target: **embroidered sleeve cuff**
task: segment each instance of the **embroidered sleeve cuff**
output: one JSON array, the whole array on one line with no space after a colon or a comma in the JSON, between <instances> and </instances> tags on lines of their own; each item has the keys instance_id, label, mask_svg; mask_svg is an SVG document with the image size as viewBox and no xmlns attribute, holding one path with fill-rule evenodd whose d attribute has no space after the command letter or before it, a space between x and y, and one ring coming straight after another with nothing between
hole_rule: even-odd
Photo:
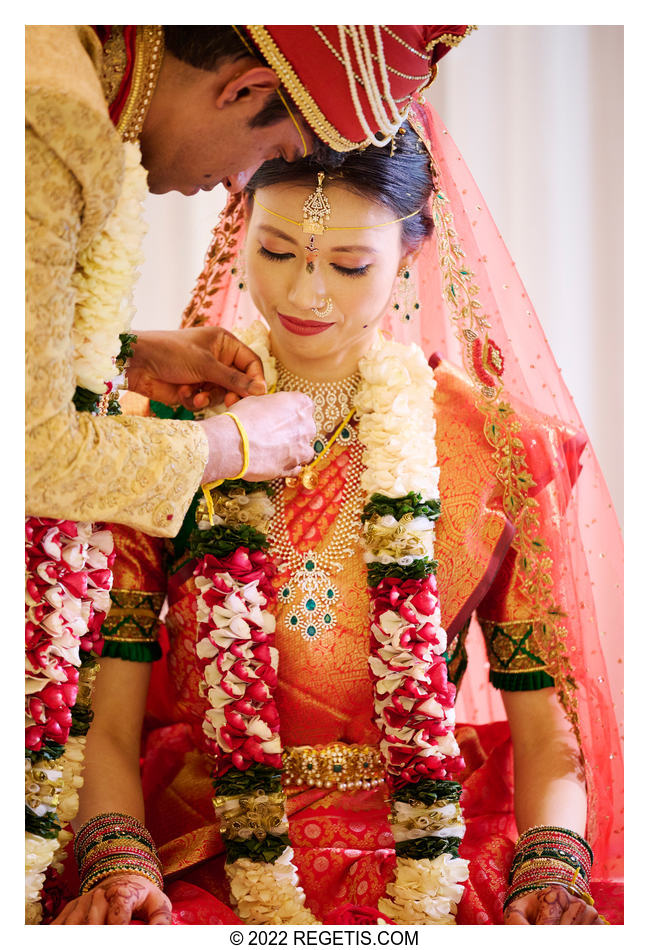
<instances>
[{"instance_id":1,"label":"embroidered sleeve cuff","mask_svg":"<svg viewBox=\"0 0 649 950\"><path fill-rule=\"evenodd\" d=\"M161 657L161 649L157 641L159 616L165 597L165 593L152 593L140 591L113 589L111 593L111 608L102 627L104 642L102 657L112 657L139 662L151 662Z\"/></svg>"},{"instance_id":2,"label":"embroidered sleeve cuff","mask_svg":"<svg viewBox=\"0 0 649 950\"><path fill-rule=\"evenodd\" d=\"M490 681L496 688L508 691L534 690L554 686L554 681L547 671L547 666L545 661L544 626L542 622L532 620L496 623L479 617L479 622L484 636L490 665Z\"/></svg>"}]
</instances>

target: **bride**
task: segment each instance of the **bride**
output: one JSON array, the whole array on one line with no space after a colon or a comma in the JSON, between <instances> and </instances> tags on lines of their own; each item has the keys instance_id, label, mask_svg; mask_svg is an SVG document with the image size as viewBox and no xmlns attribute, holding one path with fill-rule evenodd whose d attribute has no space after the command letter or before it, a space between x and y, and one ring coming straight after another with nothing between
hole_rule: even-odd
<instances>
[{"instance_id":1,"label":"bride","mask_svg":"<svg viewBox=\"0 0 649 950\"><path fill-rule=\"evenodd\" d=\"M172 548L117 525L115 579L75 830L81 895L67 904L54 923L245 923L601 924L616 913L614 880L619 872L619 744L582 539L583 500L594 501L596 465L528 302L502 292L517 287L515 272L438 118L418 106L390 147L349 154L338 168L272 161L258 170L243 199L228 206L184 322L228 321L263 359L268 387L306 392L314 400L317 457L294 479L246 483L246 432L229 405L242 439L239 469L224 483L206 486ZM492 683L501 693L508 721L456 726L454 700L466 667L471 621L483 629ZM152 631L165 595L164 663L156 664L149 689L149 661L161 653ZM528 367L532 352L540 365L538 378ZM465 676L474 683L483 670L475 665ZM154 415L174 412L152 403ZM140 737L145 734L140 781Z\"/></svg>"}]
</instances>

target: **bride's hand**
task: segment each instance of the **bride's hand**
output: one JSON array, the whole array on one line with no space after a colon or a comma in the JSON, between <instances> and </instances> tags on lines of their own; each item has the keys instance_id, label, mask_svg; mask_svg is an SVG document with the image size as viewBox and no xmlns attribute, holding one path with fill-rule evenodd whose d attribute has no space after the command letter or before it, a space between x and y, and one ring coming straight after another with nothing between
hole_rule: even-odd
<instances>
[{"instance_id":1,"label":"bride's hand","mask_svg":"<svg viewBox=\"0 0 649 950\"><path fill-rule=\"evenodd\" d=\"M588 925L604 923L593 906L568 892L564 887L555 884L522 895L511 902L504 911L504 925Z\"/></svg>"},{"instance_id":2,"label":"bride's hand","mask_svg":"<svg viewBox=\"0 0 649 950\"><path fill-rule=\"evenodd\" d=\"M171 924L171 903L164 893L154 884L146 878L135 873L118 873L106 878L89 891L67 904L61 913L52 921L52 925L122 925L129 924L133 918L151 925L162 925Z\"/></svg>"}]
</instances>

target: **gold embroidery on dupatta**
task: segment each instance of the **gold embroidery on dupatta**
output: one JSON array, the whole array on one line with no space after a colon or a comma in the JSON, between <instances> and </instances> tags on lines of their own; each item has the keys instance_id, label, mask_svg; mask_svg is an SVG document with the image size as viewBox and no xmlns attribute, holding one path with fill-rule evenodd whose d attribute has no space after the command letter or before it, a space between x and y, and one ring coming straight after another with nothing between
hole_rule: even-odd
<instances>
[{"instance_id":1,"label":"gold embroidery on dupatta","mask_svg":"<svg viewBox=\"0 0 649 950\"><path fill-rule=\"evenodd\" d=\"M480 290L469 267L455 227L450 203L443 193L436 189L431 200L443 290L450 316L457 328L456 336L463 345L463 364L481 398L476 399L476 406L485 416L484 432L488 443L493 447L497 476L503 487L503 509L517 528L515 542L517 571L522 587L532 606L531 616L543 617L547 641L545 660L555 683L560 700L573 726L577 740L581 743L577 708L576 683L566 645L567 630L559 621L566 614L554 601L549 546L539 533L538 504L529 494L535 483L527 464L524 444L518 436L521 426L511 406L499 398L503 392L501 377L503 369L501 352L489 337L490 324L478 298ZM408 120L430 152L434 183L439 181L439 173L422 122L411 114ZM496 350L496 360L489 359Z\"/></svg>"},{"instance_id":2,"label":"gold embroidery on dupatta","mask_svg":"<svg viewBox=\"0 0 649 950\"><path fill-rule=\"evenodd\" d=\"M182 319L181 327L200 326L209 320L211 300L220 288L224 277L236 255L237 244L244 220L242 194L236 194L230 198L220 215L216 225L212 232L212 238L205 256L204 265Z\"/></svg>"}]
</instances>

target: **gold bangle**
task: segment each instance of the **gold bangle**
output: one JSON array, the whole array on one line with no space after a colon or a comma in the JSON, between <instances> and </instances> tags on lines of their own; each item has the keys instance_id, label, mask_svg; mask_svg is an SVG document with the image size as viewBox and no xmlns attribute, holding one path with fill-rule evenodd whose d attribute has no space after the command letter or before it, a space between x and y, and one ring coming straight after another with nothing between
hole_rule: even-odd
<instances>
[{"instance_id":1,"label":"gold bangle","mask_svg":"<svg viewBox=\"0 0 649 950\"><path fill-rule=\"evenodd\" d=\"M241 440L243 459L243 464L241 472L229 479L221 479L202 485L202 490L206 503L208 516L211 524L214 525L214 509L212 499L210 494L211 490L221 485L227 480L234 480L242 478L245 474L249 466L250 454L249 440L245 428L243 424L236 414L228 411L222 414L230 417L236 424Z\"/></svg>"},{"instance_id":2,"label":"gold bangle","mask_svg":"<svg viewBox=\"0 0 649 950\"><path fill-rule=\"evenodd\" d=\"M146 869L141 867L135 863L125 863L105 868L90 874L82 882L79 889L80 894L85 893L103 880L111 876L118 874L136 874L146 878L162 890L163 884L162 874L158 875L152 870Z\"/></svg>"}]
</instances>

